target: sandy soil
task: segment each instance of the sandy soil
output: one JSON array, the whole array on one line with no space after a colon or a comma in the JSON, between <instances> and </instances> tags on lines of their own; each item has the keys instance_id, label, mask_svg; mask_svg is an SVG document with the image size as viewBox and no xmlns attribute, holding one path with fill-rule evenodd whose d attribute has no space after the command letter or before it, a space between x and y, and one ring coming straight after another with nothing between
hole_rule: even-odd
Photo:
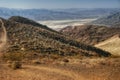
<instances>
[{"instance_id":1,"label":"sandy soil","mask_svg":"<svg viewBox=\"0 0 120 80\"><path fill-rule=\"evenodd\" d=\"M31 65L23 65L22 69L14 70L10 69L6 64L0 64L0 80L120 80L120 75L119 77L120 71L120 58L116 58L114 59L94 59L74 60L70 60L70 62L69 63L57 64L58 63L51 64L47 64Z\"/></svg>"},{"instance_id":2,"label":"sandy soil","mask_svg":"<svg viewBox=\"0 0 120 80\"><path fill-rule=\"evenodd\" d=\"M114 36L109 39L99 43L96 45L94 46L100 48L111 53L111 54L116 56L120 56L120 40L119 35L116 35Z\"/></svg>"}]
</instances>

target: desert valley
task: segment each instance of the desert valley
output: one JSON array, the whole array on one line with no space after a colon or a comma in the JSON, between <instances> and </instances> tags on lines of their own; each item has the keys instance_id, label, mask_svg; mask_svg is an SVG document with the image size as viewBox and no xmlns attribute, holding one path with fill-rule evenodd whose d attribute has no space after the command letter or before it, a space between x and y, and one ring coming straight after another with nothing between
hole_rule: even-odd
<instances>
[{"instance_id":1,"label":"desert valley","mask_svg":"<svg viewBox=\"0 0 120 80\"><path fill-rule=\"evenodd\" d=\"M0 10L0 80L120 80L120 8L80 8L58 9L21 9L5 8L1 7Z\"/></svg>"}]
</instances>

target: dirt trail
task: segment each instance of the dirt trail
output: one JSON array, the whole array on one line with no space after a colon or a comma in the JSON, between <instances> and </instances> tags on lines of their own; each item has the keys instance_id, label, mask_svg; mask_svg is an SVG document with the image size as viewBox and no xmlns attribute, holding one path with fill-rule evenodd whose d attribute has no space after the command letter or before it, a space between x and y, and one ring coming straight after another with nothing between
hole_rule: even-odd
<instances>
[{"instance_id":1,"label":"dirt trail","mask_svg":"<svg viewBox=\"0 0 120 80\"><path fill-rule=\"evenodd\" d=\"M0 25L2 29L0 32L0 50L1 52L4 48L7 42L7 34L6 29L4 25L4 21L3 23L2 19L0 19L0 24L2 25Z\"/></svg>"}]
</instances>

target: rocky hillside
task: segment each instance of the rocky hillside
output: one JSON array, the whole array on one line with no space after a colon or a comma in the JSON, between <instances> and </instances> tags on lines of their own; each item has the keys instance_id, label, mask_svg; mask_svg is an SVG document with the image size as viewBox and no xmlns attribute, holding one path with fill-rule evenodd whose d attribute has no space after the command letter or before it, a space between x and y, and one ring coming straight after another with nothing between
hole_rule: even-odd
<instances>
[{"instance_id":1,"label":"rocky hillside","mask_svg":"<svg viewBox=\"0 0 120 80\"><path fill-rule=\"evenodd\" d=\"M18 22L19 23L31 25L36 26L49 30L53 32L57 32L49 28L45 25L40 24L34 21L27 18L26 18L19 16L13 16L9 18L9 21Z\"/></svg>"},{"instance_id":2,"label":"rocky hillside","mask_svg":"<svg viewBox=\"0 0 120 80\"><path fill-rule=\"evenodd\" d=\"M78 41L88 44L93 45L103 41L117 34L120 34L120 28L114 28L110 27L112 28L103 26L91 25L83 25L81 26L69 26L61 30L60 32L69 36L71 36L71 38L73 38L77 40Z\"/></svg>"},{"instance_id":3,"label":"rocky hillside","mask_svg":"<svg viewBox=\"0 0 120 80\"><path fill-rule=\"evenodd\" d=\"M35 23L37 22L32 22L28 19L26 19L22 17L20 17L20 21L19 21L18 17L13 17L8 20L2 19L5 25L7 31L8 37L8 43L7 48L8 46L7 52L13 53L14 52L18 52L33 53L50 54L58 54L62 56L66 56L64 55L70 56L79 54L81 56L108 56L111 54L100 49L87 45L80 43L65 36L61 34L51 30L50 29L46 27L46 28L42 25ZM25 22L20 22L23 21Z\"/></svg>"},{"instance_id":4,"label":"rocky hillside","mask_svg":"<svg viewBox=\"0 0 120 80\"><path fill-rule=\"evenodd\" d=\"M92 22L92 24L103 25L109 26L112 27L120 27L120 12L116 12L116 13L110 15L106 17L104 17Z\"/></svg>"}]
</instances>

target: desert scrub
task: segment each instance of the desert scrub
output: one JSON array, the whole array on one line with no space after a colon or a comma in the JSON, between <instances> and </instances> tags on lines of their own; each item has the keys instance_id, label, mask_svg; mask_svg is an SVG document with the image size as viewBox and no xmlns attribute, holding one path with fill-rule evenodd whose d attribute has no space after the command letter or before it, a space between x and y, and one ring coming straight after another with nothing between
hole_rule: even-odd
<instances>
[{"instance_id":1,"label":"desert scrub","mask_svg":"<svg viewBox=\"0 0 120 80\"><path fill-rule=\"evenodd\" d=\"M22 63L19 61L14 61L10 63L9 62L8 67L9 67L13 69L14 70L22 68Z\"/></svg>"},{"instance_id":2,"label":"desert scrub","mask_svg":"<svg viewBox=\"0 0 120 80\"><path fill-rule=\"evenodd\" d=\"M33 59L32 64L40 64L42 63L38 60L34 60Z\"/></svg>"},{"instance_id":3,"label":"desert scrub","mask_svg":"<svg viewBox=\"0 0 120 80\"><path fill-rule=\"evenodd\" d=\"M67 59L63 59L63 62L68 63L70 61Z\"/></svg>"},{"instance_id":4,"label":"desert scrub","mask_svg":"<svg viewBox=\"0 0 120 80\"><path fill-rule=\"evenodd\" d=\"M7 61L21 61L23 59L24 55L23 53L6 53L2 55L2 60Z\"/></svg>"}]
</instances>

